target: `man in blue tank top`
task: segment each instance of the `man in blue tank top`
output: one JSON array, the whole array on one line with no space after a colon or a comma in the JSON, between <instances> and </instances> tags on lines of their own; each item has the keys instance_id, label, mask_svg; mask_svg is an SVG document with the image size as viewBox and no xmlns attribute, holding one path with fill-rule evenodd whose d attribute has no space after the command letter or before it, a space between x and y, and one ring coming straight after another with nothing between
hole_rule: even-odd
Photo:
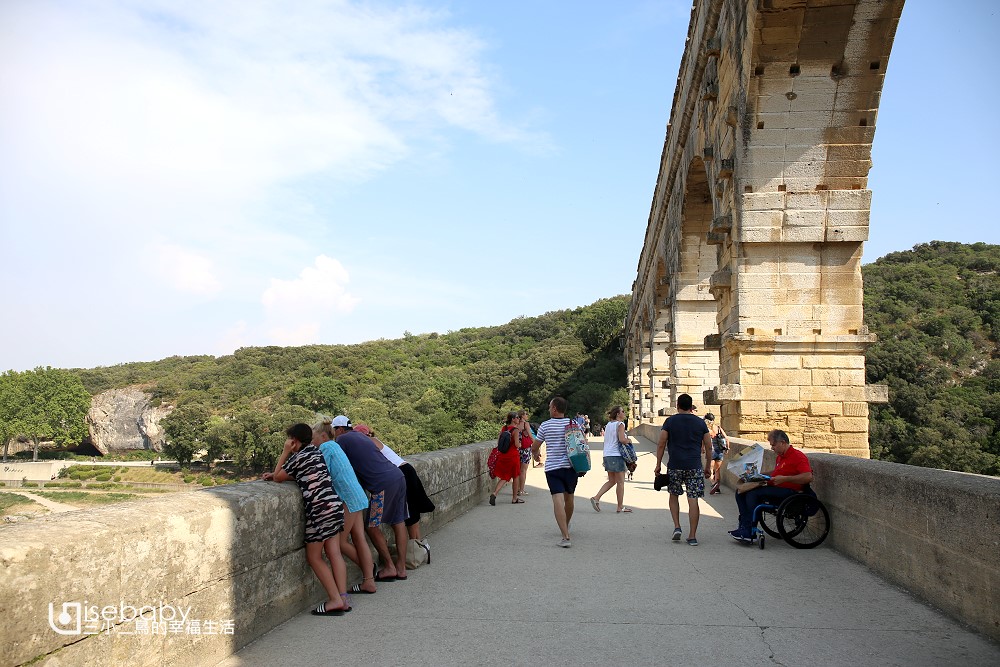
<instances>
[{"instance_id":1,"label":"man in blue tank top","mask_svg":"<svg viewBox=\"0 0 1000 667\"><path fill-rule=\"evenodd\" d=\"M699 501L704 495L704 479L711 465L712 443L706 423L696 415L691 395L681 394L677 401L677 413L664 421L657 447L655 474L659 476L664 450L668 453L668 479L669 507L674 526L672 541L680 541L682 533L679 511L679 496L686 491L688 501L690 528L687 544L697 546L696 532L700 516Z\"/></svg>"}]
</instances>

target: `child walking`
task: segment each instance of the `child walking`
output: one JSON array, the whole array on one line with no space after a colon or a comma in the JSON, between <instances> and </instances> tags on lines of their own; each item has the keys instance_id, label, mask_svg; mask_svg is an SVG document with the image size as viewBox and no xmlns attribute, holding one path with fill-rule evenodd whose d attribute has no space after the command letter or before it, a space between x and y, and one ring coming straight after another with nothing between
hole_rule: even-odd
<instances>
[{"instance_id":1,"label":"child walking","mask_svg":"<svg viewBox=\"0 0 1000 667\"><path fill-rule=\"evenodd\" d=\"M338 535L344 528L344 504L334 490L328 468L322 455L317 447L311 446L312 428L299 422L286 430L287 439L273 473L264 473L261 479L279 482L294 480L301 490L305 508L305 541L307 561L327 593L328 599L310 613L314 615L327 616L339 616L351 610L346 588L347 578L346 566L341 553ZM329 565L322 559L325 551Z\"/></svg>"}]
</instances>

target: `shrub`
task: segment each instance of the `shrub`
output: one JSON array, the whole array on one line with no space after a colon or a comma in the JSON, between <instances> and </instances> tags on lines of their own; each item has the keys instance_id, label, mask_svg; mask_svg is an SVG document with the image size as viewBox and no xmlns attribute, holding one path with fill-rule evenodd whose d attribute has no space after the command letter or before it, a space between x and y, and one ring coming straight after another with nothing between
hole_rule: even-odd
<instances>
[{"instance_id":1,"label":"shrub","mask_svg":"<svg viewBox=\"0 0 1000 667\"><path fill-rule=\"evenodd\" d=\"M198 483L202 486L213 486L214 482L213 478L209 475L204 475L198 478Z\"/></svg>"},{"instance_id":2,"label":"shrub","mask_svg":"<svg viewBox=\"0 0 1000 667\"><path fill-rule=\"evenodd\" d=\"M39 484L32 482L22 482L22 488L38 488Z\"/></svg>"},{"instance_id":3,"label":"shrub","mask_svg":"<svg viewBox=\"0 0 1000 667\"><path fill-rule=\"evenodd\" d=\"M113 481L116 482L121 482L122 478L120 475L116 475L113 477Z\"/></svg>"},{"instance_id":4,"label":"shrub","mask_svg":"<svg viewBox=\"0 0 1000 667\"><path fill-rule=\"evenodd\" d=\"M195 478L193 475L188 474L183 476L183 483L188 484L193 482Z\"/></svg>"},{"instance_id":5,"label":"shrub","mask_svg":"<svg viewBox=\"0 0 1000 667\"><path fill-rule=\"evenodd\" d=\"M111 478L111 473L102 473L94 477L94 480L98 482L108 482Z\"/></svg>"}]
</instances>

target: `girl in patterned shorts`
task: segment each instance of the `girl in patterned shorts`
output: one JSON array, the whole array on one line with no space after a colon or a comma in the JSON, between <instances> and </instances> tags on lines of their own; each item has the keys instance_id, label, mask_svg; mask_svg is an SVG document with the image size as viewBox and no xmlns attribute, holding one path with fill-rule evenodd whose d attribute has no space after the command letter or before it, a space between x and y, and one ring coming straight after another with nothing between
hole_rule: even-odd
<instances>
[{"instance_id":1,"label":"girl in patterned shorts","mask_svg":"<svg viewBox=\"0 0 1000 667\"><path fill-rule=\"evenodd\" d=\"M344 528L344 504L334 490L328 468L318 448L310 445L312 438L312 427L300 423L292 426L285 431L288 437L273 473L264 473L263 479L278 482L294 480L301 490L305 507L305 542L307 560L328 595L328 599L310 612L314 615L339 616L351 610L346 591L347 578L346 565L341 553L338 535ZM325 551L330 565L322 559Z\"/></svg>"}]
</instances>

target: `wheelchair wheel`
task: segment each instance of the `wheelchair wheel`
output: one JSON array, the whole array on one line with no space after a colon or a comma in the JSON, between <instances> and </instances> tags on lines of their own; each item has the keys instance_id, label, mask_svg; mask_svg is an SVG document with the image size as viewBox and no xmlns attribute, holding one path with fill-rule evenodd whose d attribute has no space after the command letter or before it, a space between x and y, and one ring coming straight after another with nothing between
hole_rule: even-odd
<instances>
[{"instance_id":1,"label":"wheelchair wheel","mask_svg":"<svg viewBox=\"0 0 1000 667\"><path fill-rule=\"evenodd\" d=\"M820 545L826 539L830 529L830 520L828 511L819 500L809 494L798 494L785 499L777 509L777 528L781 538L793 547L801 549L813 548Z\"/></svg>"},{"instance_id":2,"label":"wheelchair wheel","mask_svg":"<svg viewBox=\"0 0 1000 667\"><path fill-rule=\"evenodd\" d=\"M765 533L777 539L782 539L782 535L778 532L777 509L775 506L765 506L760 509L759 514L759 524Z\"/></svg>"}]
</instances>

